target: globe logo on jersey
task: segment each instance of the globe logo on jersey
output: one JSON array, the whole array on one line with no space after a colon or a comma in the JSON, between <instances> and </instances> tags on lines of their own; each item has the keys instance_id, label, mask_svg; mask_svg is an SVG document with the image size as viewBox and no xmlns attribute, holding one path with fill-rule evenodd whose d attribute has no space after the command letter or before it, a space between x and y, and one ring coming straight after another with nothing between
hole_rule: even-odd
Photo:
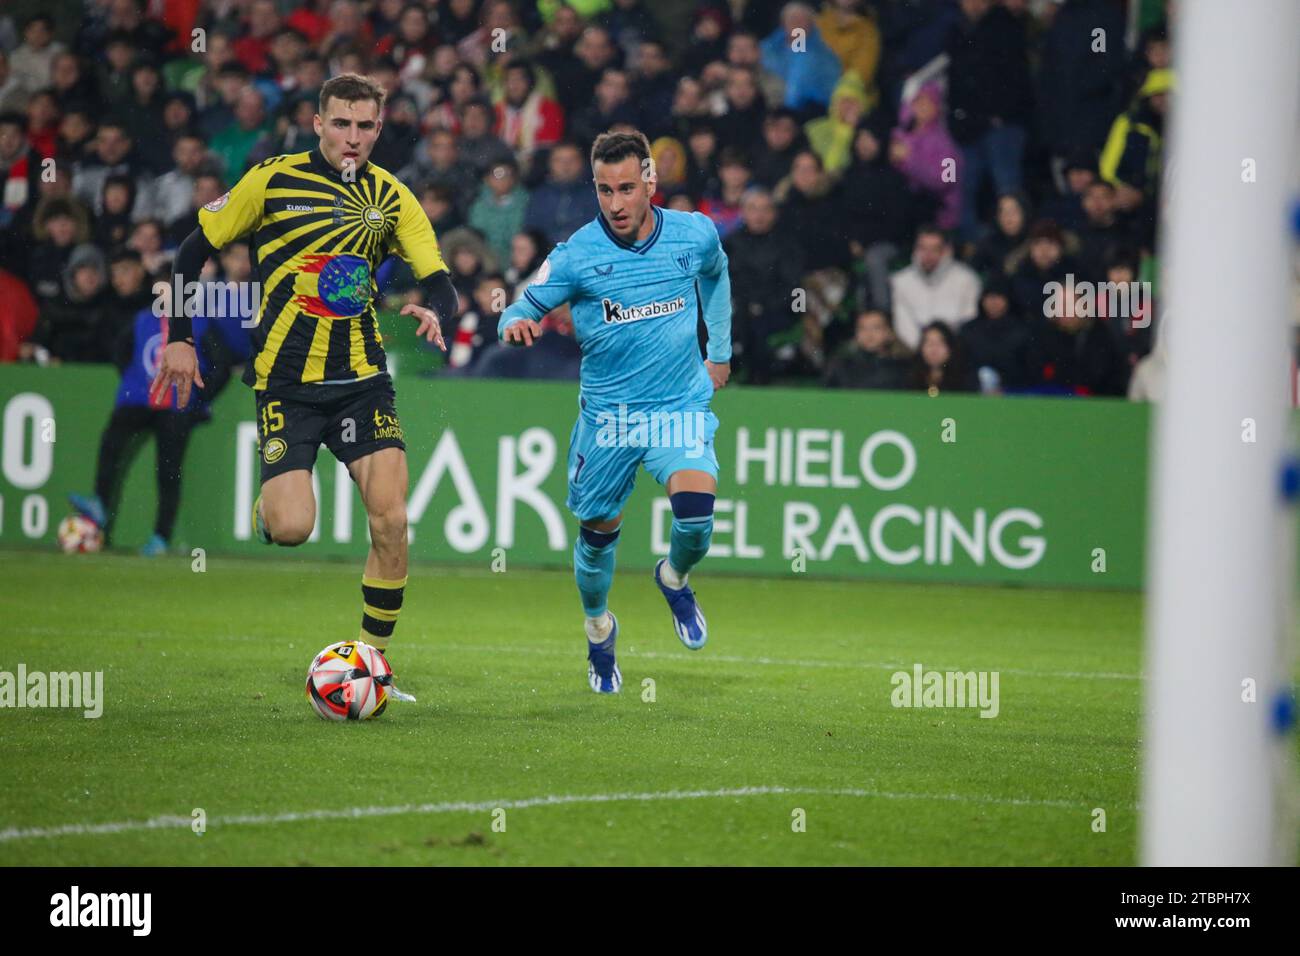
<instances>
[{"instance_id":1,"label":"globe logo on jersey","mask_svg":"<svg viewBox=\"0 0 1300 956\"><path fill-rule=\"evenodd\" d=\"M318 278L318 292L320 301L336 315L345 316L357 315L365 310L371 298L371 275L369 263L361 257L352 255L340 255L332 258L322 266Z\"/></svg>"}]
</instances>

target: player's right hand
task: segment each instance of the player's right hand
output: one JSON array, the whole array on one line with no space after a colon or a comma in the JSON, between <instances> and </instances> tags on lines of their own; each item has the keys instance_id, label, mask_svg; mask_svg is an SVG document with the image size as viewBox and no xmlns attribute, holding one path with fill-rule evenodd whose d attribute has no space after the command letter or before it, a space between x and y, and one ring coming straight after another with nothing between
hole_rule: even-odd
<instances>
[{"instance_id":1,"label":"player's right hand","mask_svg":"<svg viewBox=\"0 0 1300 956\"><path fill-rule=\"evenodd\" d=\"M530 319L524 319L508 326L503 335L503 341L508 344L515 345L531 346L543 334L539 323Z\"/></svg>"},{"instance_id":2,"label":"player's right hand","mask_svg":"<svg viewBox=\"0 0 1300 956\"><path fill-rule=\"evenodd\" d=\"M157 374L150 391L150 404L156 406L162 399L173 385L177 387L177 409L183 409L188 405L192 386L205 387L199 371L197 355L194 346L188 342L180 341L167 344L163 350Z\"/></svg>"}]
</instances>

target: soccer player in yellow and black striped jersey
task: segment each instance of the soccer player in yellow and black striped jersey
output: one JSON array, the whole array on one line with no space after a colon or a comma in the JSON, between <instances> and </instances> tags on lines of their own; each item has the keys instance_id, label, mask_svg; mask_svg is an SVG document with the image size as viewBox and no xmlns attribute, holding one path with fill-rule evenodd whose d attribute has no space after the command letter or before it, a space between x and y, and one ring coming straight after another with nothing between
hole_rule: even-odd
<instances>
[{"instance_id":1,"label":"soccer player in yellow and black striped jersey","mask_svg":"<svg viewBox=\"0 0 1300 956\"><path fill-rule=\"evenodd\" d=\"M358 486L368 514L372 542L362 581L363 613L360 638L386 652L402 603L407 573L407 465L402 432L376 320L376 270L391 251L408 261L433 309L408 303L400 312L418 319L417 333L445 350L439 320L452 321L458 301L429 220L407 186L368 159L382 126L384 89L370 79L345 73L324 83L314 125L321 142L313 151L270 158L246 173L230 192L200 209L199 226L181 245L175 266L177 288L197 279L207 257L231 241L250 234L260 291L252 358L244 377L256 394L262 486L250 521L263 542L292 546L306 541L315 523L316 504L309 476L322 442L346 466ZM175 384L180 408L187 405L192 384L202 387L187 313L173 317L154 388L160 394ZM391 688L397 699L414 699Z\"/></svg>"}]
</instances>

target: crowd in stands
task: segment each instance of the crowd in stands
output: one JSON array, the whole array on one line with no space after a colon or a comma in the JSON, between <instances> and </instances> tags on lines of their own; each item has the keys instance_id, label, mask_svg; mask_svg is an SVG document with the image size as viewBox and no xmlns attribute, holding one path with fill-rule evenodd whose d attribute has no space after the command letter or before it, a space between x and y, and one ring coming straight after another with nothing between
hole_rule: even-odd
<instances>
[{"instance_id":1,"label":"crowd in stands","mask_svg":"<svg viewBox=\"0 0 1300 956\"><path fill-rule=\"evenodd\" d=\"M462 300L442 374L576 377L580 356L565 308L547 316L539 362L496 343L496 320L537 273L550 249L599 214L587 153L602 130L640 129L651 142L660 206L703 212L715 223L731 262L734 372L740 382L943 391L1147 395L1162 362L1151 293L1165 121L1175 84L1164 22L1127 36L1126 0L830 0L820 4L777 0L175 0L47 0L27 16L0 10L0 362L103 362L170 269L176 246L197 224L197 208L218 198L262 158L315 148L312 119L323 80L343 72L370 74L389 91L373 160L409 184L436 231ZM392 259L378 277L390 306L419 294L405 263Z\"/></svg>"}]
</instances>

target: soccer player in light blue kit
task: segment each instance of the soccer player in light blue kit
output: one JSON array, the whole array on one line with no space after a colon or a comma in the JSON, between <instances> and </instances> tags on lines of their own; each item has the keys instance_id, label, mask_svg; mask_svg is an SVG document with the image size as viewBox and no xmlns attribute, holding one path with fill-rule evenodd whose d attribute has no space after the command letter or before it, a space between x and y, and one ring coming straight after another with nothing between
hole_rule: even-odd
<instances>
[{"instance_id":1,"label":"soccer player in light blue kit","mask_svg":"<svg viewBox=\"0 0 1300 956\"><path fill-rule=\"evenodd\" d=\"M642 133L603 133L593 144L591 159L601 214L554 249L521 299L508 307L499 321L498 335L507 343L529 347L540 335L539 318L562 303L570 303L576 338L582 350L579 414L570 439L567 505L581 523L574 549L575 577L586 616L589 685L598 693L617 693L623 681L614 654L619 624L607 607L623 510L641 464L668 491L673 513L669 555L656 564L653 578L668 602L676 634L689 649L699 649L707 641L707 625L686 576L709 551L718 469L712 441L719 423L709 408L713 392L728 382L731 352L731 299L726 256L713 223L701 214L659 209L650 203L656 184L647 140ZM707 361L701 358L696 327L701 313L708 328Z\"/></svg>"}]
</instances>

